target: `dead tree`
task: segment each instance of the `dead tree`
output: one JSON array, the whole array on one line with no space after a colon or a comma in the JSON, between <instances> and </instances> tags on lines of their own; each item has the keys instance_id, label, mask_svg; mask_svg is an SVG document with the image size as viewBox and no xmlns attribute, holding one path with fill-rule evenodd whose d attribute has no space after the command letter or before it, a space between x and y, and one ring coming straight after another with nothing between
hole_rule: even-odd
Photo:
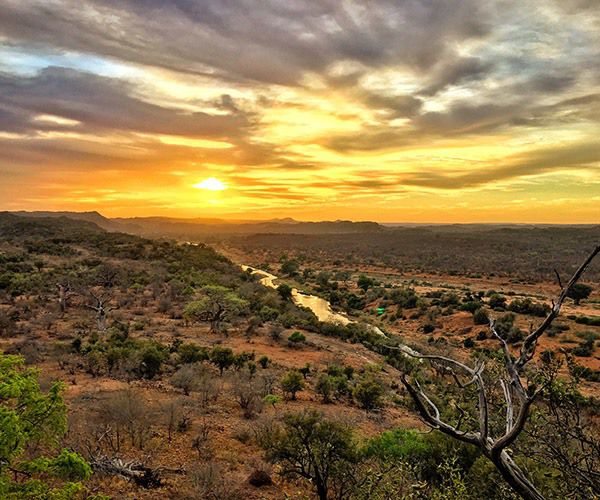
<instances>
[{"instance_id":1,"label":"dead tree","mask_svg":"<svg viewBox=\"0 0 600 500\"><path fill-rule=\"evenodd\" d=\"M102 456L97 457L93 456L89 459L90 464L95 473L106 475L114 475L122 477L133 482L139 486L148 489L160 487L163 483L162 476L164 472L176 474L181 474L185 473L185 469L181 468L173 469L161 467L159 468L152 468L140 461L128 460L130 461L115 457Z\"/></svg>"},{"instance_id":2,"label":"dead tree","mask_svg":"<svg viewBox=\"0 0 600 500\"><path fill-rule=\"evenodd\" d=\"M593 250L564 288L559 278L560 293L556 302L552 301L552 308L541 324L530 332L524 340L517 357L513 357L505 339L500 336L496 330L494 320L490 321L490 330L502 345L504 365L506 373L499 381L504 399L505 413L503 420L505 421L504 430L500 436L492 436L490 421L490 406L488 402L488 396L492 389L484 380L483 374L486 367L484 361L480 361L473 367L447 357L435 355L424 355L416 353L404 353L416 358L446 365L460 389L470 386L475 386L477 394L478 430L474 431L461 430L462 417L458 418L458 423L454 425L442 420L440 410L416 380L410 380L405 372L402 376L402 382L410 395L422 419L430 426L458 440L477 446L486 457L493 463L507 483L525 500L545 500L542 495L512 458L509 449L522 432L528 419L531 406L543 388L527 381L523 382L524 368L534 355L538 341L559 314L561 307L571 288L578 280L600 250L599 246ZM458 376L468 375L467 383L461 383Z\"/></svg>"},{"instance_id":3,"label":"dead tree","mask_svg":"<svg viewBox=\"0 0 600 500\"><path fill-rule=\"evenodd\" d=\"M56 284L58 291L58 297L60 310L61 314L65 313L68 306L68 302L70 298L77 294L70 282L66 281L63 281Z\"/></svg>"},{"instance_id":4,"label":"dead tree","mask_svg":"<svg viewBox=\"0 0 600 500\"><path fill-rule=\"evenodd\" d=\"M98 330L103 331L106 329L106 320L109 313L117 307L109 305L113 295L105 291L97 293L90 289L87 294L91 297L93 304L87 304L86 307L96 312L96 317Z\"/></svg>"}]
</instances>

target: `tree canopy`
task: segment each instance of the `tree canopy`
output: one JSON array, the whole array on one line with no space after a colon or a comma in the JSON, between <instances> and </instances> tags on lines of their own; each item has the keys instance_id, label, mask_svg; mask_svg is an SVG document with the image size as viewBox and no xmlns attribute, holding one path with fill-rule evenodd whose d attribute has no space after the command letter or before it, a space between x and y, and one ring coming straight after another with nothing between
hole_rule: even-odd
<instances>
[{"instance_id":1,"label":"tree canopy","mask_svg":"<svg viewBox=\"0 0 600 500\"><path fill-rule=\"evenodd\" d=\"M38 370L25 368L21 357L0 354L0 497L7 499L35 498L40 499L73 499L82 488L80 481L89 478L91 474L91 468L81 456L69 450L65 449L51 456L40 454L39 450L56 449L67 430L66 409L62 396L63 386L57 382L52 384L47 393L41 391L38 381Z\"/></svg>"}]
</instances>

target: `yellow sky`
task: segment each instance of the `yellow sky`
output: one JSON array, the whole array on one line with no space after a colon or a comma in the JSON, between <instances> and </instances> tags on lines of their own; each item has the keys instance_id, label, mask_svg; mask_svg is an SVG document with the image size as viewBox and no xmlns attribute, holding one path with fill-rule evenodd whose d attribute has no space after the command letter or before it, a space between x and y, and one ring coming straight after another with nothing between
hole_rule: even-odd
<instances>
[{"instance_id":1,"label":"yellow sky","mask_svg":"<svg viewBox=\"0 0 600 500\"><path fill-rule=\"evenodd\" d=\"M599 10L567 8L559 2L524 1L504 11L491 2L448 2L448 11L428 13L381 0L365 10L358 1L286 11L266 4L248 12L241 6L214 5L201 12L175 8L176 1L157 10L129 2L102 8L85 1L87 9L74 9L71 0L56 1L42 17L35 6L9 0L0 23L0 210L97 210L108 216L164 215L178 217L345 219L391 222L502 222L600 223L600 17ZM109 20L113 43L93 34ZM243 26L234 24L237 15L254 22ZM70 21L68 29L60 23L66 12Z\"/></svg>"}]
</instances>

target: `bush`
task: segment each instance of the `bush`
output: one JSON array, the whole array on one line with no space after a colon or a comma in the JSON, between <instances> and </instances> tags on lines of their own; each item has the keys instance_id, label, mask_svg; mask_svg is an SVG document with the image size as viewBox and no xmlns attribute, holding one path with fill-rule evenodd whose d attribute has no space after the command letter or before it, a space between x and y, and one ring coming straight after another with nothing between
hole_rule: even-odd
<instances>
[{"instance_id":1,"label":"bush","mask_svg":"<svg viewBox=\"0 0 600 500\"><path fill-rule=\"evenodd\" d=\"M41 392L38 380L38 370L24 368L22 357L0 355L0 380L2 380L2 396L0 404L0 412L3 424L0 428L0 463L0 495L4 498L21 499L19 498L60 499L74 498L76 492L82 490L82 485L76 481L88 479L92 472L90 467L81 456L64 448L60 453L55 448L67 431L66 406L62 398L63 386L59 383L53 383L47 392ZM27 471L22 477L18 477L16 471ZM50 453L54 451L53 456L43 456L42 453Z\"/></svg>"},{"instance_id":2,"label":"bush","mask_svg":"<svg viewBox=\"0 0 600 500\"><path fill-rule=\"evenodd\" d=\"M352 393L354 398L363 409L370 410L376 409L383 406L383 402L382 398L384 391L381 382L373 377L365 377L356 385Z\"/></svg>"},{"instance_id":3,"label":"bush","mask_svg":"<svg viewBox=\"0 0 600 500\"><path fill-rule=\"evenodd\" d=\"M576 356L583 357L589 357L593 354L594 350L594 340L590 338L579 344L578 346L571 349L571 353Z\"/></svg>"},{"instance_id":4,"label":"bush","mask_svg":"<svg viewBox=\"0 0 600 500\"><path fill-rule=\"evenodd\" d=\"M419 300L419 297L414 289L410 288L401 288L399 289L395 289L390 292L389 297L392 302L400 307L400 308L411 309L416 307Z\"/></svg>"},{"instance_id":5,"label":"bush","mask_svg":"<svg viewBox=\"0 0 600 500\"><path fill-rule=\"evenodd\" d=\"M286 301L291 300L292 296L292 287L284 283L282 284L281 284L277 287L277 291L281 298Z\"/></svg>"},{"instance_id":6,"label":"bush","mask_svg":"<svg viewBox=\"0 0 600 500\"><path fill-rule=\"evenodd\" d=\"M292 370L287 372L284 376L281 381L281 387L284 392L290 395L291 399L294 400L296 399L296 393L304 389L304 379L302 375L298 370Z\"/></svg>"},{"instance_id":7,"label":"bush","mask_svg":"<svg viewBox=\"0 0 600 500\"><path fill-rule=\"evenodd\" d=\"M155 377L159 373L161 366L167 355L165 351L153 345L148 347L142 352L140 365L139 366L139 373L142 378L151 379Z\"/></svg>"},{"instance_id":8,"label":"bush","mask_svg":"<svg viewBox=\"0 0 600 500\"><path fill-rule=\"evenodd\" d=\"M315 387L315 391L321 396L323 403L330 403L332 394L334 391L336 386L335 381L333 377L325 373L320 375Z\"/></svg>"},{"instance_id":9,"label":"bush","mask_svg":"<svg viewBox=\"0 0 600 500\"><path fill-rule=\"evenodd\" d=\"M214 346L209 354L209 358L212 363L219 369L221 375L223 374L224 370L228 368L233 365L235 358L233 352L230 348L226 348L218 346Z\"/></svg>"},{"instance_id":10,"label":"bush","mask_svg":"<svg viewBox=\"0 0 600 500\"><path fill-rule=\"evenodd\" d=\"M577 283L569 288L567 296L574 300L575 305L579 305L580 301L588 298L592 291L592 287L588 285L580 283Z\"/></svg>"},{"instance_id":11,"label":"bush","mask_svg":"<svg viewBox=\"0 0 600 500\"><path fill-rule=\"evenodd\" d=\"M516 318L515 314L511 312L503 315L496 320L495 326L497 333L509 343L514 343L519 341L523 338L523 334L518 327L514 326L514 322Z\"/></svg>"},{"instance_id":12,"label":"bush","mask_svg":"<svg viewBox=\"0 0 600 500\"><path fill-rule=\"evenodd\" d=\"M201 361L208 360L209 357L207 349L191 343L184 343L179 346L177 350L179 357L180 362L185 364L188 363L195 363Z\"/></svg>"},{"instance_id":13,"label":"bush","mask_svg":"<svg viewBox=\"0 0 600 500\"><path fill-rule=\"evenodd\" d=\"M258 359L258 363L261 367L261 368L265 369L269 366L270 362L270 358L268 356L264 355Z\"/></svg>"},{"instance_id":14,"label":"bush","mask_svg":"<svg viewBox=\"0 0 600 500\"><path fill-rule=\"evenodd\" d=\"M432 333L435 329L435 324L430 322L428 322L423 325L423 332L426 334Z\"/></svg>"},{"instance_id":15,"label":"bush","mask_svg":"<svg viewBox=\"0 0 600 500\"><path fill-rule=\"evenodd\" d=\"M495 293L491 295L490 294L488 301L489 306L493 309L501 309L505 308L506 304L506 298L499 294Z\"/></svg>"},{"instance_id":16,"label":"bush","mask_svg":"<svg viewBox=\"0 0 600 500\"><path fill-rule=\"evenodd\" d=\"M304 342L306 341L306 337L302 333L298 331L294 331L288 338L288 342L289 341L293 343L299 343Z\"/></svg>"},{"instance_id":17,"label":"bush","mask_svg":"<svg viewBox=\"0 0 600 500\"><path fill-rule=\"evenodd\" d=\"M489 322L489 318L487 313L485 309L483 308L478 308L478 309L474 311L473 316L474 324L478 325L482 325L486 324L486 326Z\"/></svg>"},{"instance_id":18,"label":"bush","mask_svg":"<svg viewBox=\"0 0 600 500\"><path fill-rule=\"evenodd\" d=\"M508 305L507 310L517 313L542 317L546 316L550 312L550 308L547 304L543 304L535 302L528 298L522 299L515 299Z\"/></svg>"}]
</instances>

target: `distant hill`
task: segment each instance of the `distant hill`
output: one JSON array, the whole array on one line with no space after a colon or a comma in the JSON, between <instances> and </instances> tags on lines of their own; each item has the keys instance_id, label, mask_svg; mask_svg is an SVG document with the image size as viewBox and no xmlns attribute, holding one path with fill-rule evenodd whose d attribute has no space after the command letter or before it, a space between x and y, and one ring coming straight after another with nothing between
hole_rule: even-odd
<instances>
[{"instance_id":1,"label":"distant hill","mask_svg":"<svg viewBox=\"0 0 600 500\"><path fill-rule=\"evenodd\" d=\"M34 212L10 212L17 216L56 218L62 217L70 219L91 222L108 231L116 231L151 237L162 237L193 240L216 236L260 234L306 234L310 235L329 234L352 234L373 233L385 231L384 227L374 222L357 222L340 220L316 222L302 222L289 218L260 221L239 220L233 221L211 218L180 218L158 217L108 218L97 212L50 212L46 211Z\"/></svg>"},{"instance_id":2,"label":"distant hill","mask_svg":"<svg viewBox=\"0 0 600 500\"><path fill-rule=\"evenodd\" d=\"M52 211L18 211L14 212L8 212L12 215L33 218L65 218L73 220L79 220L93 223L102 228L109 231L122 231L123 229L118 222L105 217L96 211L79 212L67 211L60 211L56 212Z\"/></svg>"},{"instance_id":3,"label":"distant hill","mask_svg":"<svg viewBox=\"0 0 600 500\"><path fill-rule=\"evenodd\" d=\"M17 214L6 212L0 212L0 234L4 237L21 238L55 238L72 237L74 233L83 237L106 232L99 225L89 220L71 218L64 215L41 216L39 212L34 215L22 213Z\"/></svg>"}]
</instances>

